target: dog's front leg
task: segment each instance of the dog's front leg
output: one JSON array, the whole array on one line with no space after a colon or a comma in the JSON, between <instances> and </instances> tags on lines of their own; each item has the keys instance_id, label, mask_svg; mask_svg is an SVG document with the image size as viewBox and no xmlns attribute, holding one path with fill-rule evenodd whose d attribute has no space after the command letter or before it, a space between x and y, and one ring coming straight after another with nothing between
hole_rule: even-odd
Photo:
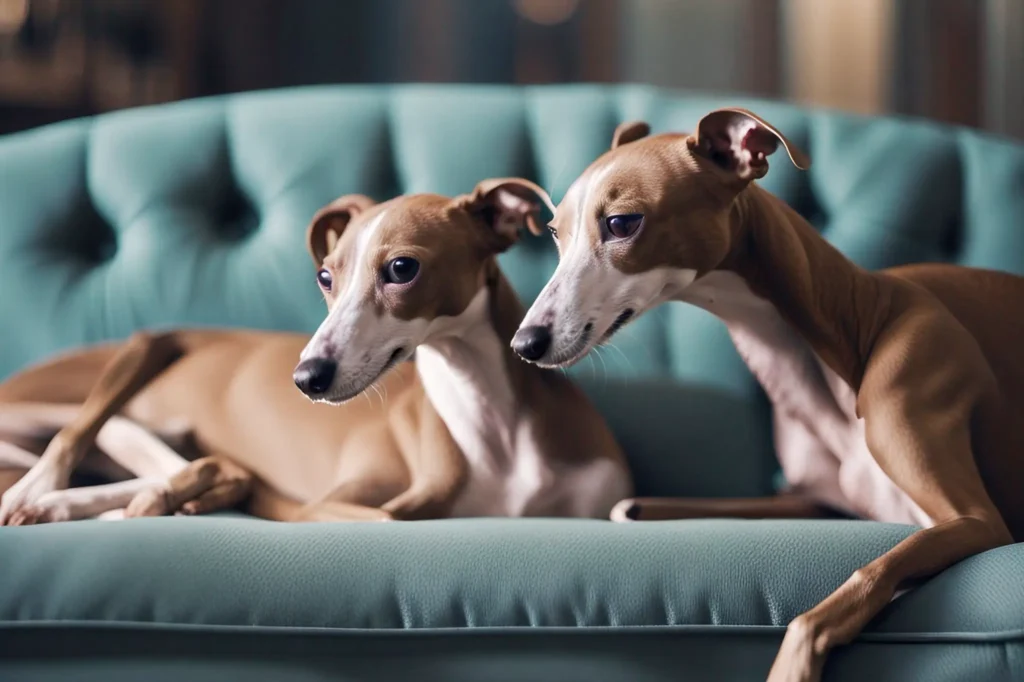
<instances>
[{"instance_id":1,"label":"dog's front leg","mask_svg":"<svg viewBox=\"0 0 1024 682\"><path fill-rule=\"evenodd\" d=\"M428 399L424 396L419 404L399 412L397 418L393 418L394 432L406 435L397 439L410 471L411 484L409 488L382 506L382 510L397 520L414 520L440 518L447 515L463 485L467 474L467 465L462 452L451 436L447 427Z\"/></svg>"},{"instance_id":2,"label":"dog's front leg","mask_svg":"<svg viewBox=\"0 0 1024 682\"><path fill-rule=\"evenodd\" d=\"M964 516L913 534L884 555L857 571L838 589L818 605L793 620L789 625L780 650L768 678L769 682L810 682L819 680L827 654L832 648L851 642L869 621L890 602L897 590L909 583L932 576L964 558L1010 542L1008 534L1004 536L996 523L978 518Z\"/></svg>"},{"instance_id":3,"label":"dog's front leg","mask_svg":"<svg viewBox=\"0 0 1024 682\"><path fill-rule=\"evenodd\" d=\"M888 398L878 393L869 396L870 407L864 414L869 449L885 473L935 521L935 526L916 532L877 559L854 573L841 587L815 607L794 619L789 625L780 650L768 677L769 682L815 682L820 679L827 653L834 647L851 642L871 619L889 603L899 588L932 576L960 560L1013 541L1003 519L986 492L972 455L969 427L974 402L952 399L952 406L904 391L887 390ZM946 399L966 390L952 381L953 390L940 392Z\"/></svg>"}]
</instances>

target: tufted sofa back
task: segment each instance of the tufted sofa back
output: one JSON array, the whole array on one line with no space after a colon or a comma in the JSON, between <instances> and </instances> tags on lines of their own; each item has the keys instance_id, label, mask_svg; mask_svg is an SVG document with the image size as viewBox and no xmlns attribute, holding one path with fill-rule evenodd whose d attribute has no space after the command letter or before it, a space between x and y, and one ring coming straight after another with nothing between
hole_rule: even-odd
<instances>
[{"instance_id":1,"label":"tufted sofa back","mask_svg":"<svg viewBox=\"0 0 1024 682\"><path fill-rule=\"evenodd\" d=\"M740 98L727 99L638 87L568 86L525 88L472 86L333 87L283 90L190 101L72 121L0 139L0 378L53 352L84 343L124 337L140 327L211 325L312 331L325 313L302 236L314 211L341 193L361 192L382 200L402 192L464 193L485 176L523 175L548 188L556 203L584 167L607 148L617 122L643 118L657 131L690 130L702 114L722 105L747 106L765 117L812 156L812 169L802 173L780 159L761 184L794 206L854 261L872 269L913 261L948 261L1024 273L1024 146L963 130L910 121L862 118ZM738 429L754 433L750 442L768 443L768 425L758 389L732 347L722 325L701 310L671 304L634 322L617 339L616 348L580 365L576 373L604 383L596 398L622 429L640 429L636 439L666 426L646 422L621 400L630 390L648 400L681 400L664 386L701 386L753 410ZM557 257L548 238L529 238L502 258L507 275L528 304L554 269ZM730 488L732 494L750 493L764 483L766 469L753 466L749 485ZM736 430L735 406L712 408L702 399L703 410L713 409Z\"/></svg>"}]
</instances>

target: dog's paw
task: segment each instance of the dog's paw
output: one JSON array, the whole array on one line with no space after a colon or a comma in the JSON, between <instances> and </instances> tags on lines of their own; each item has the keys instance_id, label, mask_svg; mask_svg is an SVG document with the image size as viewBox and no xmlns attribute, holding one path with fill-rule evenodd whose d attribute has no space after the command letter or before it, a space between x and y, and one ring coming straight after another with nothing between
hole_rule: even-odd
<instances>
[{"instance_id":1,"label":"dog's paw","mask_svg":"<svg viewBox=\"0 0 1024 682\"><path fill-rule=\"evenodd\" d=\"M53 472L51 467L37 466L29 471L0 497L0 526L9 525L31 525L31 519L46 517L47 510L38 508L39 501L46 495L66 486L66 481L57 473Z\"/></svg>"},{"instance_id":2,"label":"dog's paw","mask_svg":"<svg viewBox=\"0 0 1024 682\"><path fill-rule=\"evenodd\" d=\"M161 516L171 513L170 499L166 488L155 486L141 491L133 498L123 512L123 518L131 518Z\"/></svg>"},{"instance_id":3,"label":"dog's paw","mask_svg":"<svg viewBox=\"0 0 1024 682\"><path fill-rule=\"evenodd\" d=\"M39 503L22 506L11 516L8 525L13 526L24 526L67 521L71 520L70 510L66 505L58 503L46 503L45 499Z\"/></svg>"},{"instance_id":4,"label":"dog's paw","mask_svg":"<svg viewBox=\"0 0 1024 682\"><path fill-rule=\"evenodd\" d=\"M797 616L788 627L779 651L768 675L767 682L820 682L825 659L825 655L816 650L815 640L816 636L815 628L810 623L806 616Z\"/></svg>"},{"instance_id":5,"label":"dog's paw","mask_svg":"<svg viewBox=\"0 0 1024 682\"><path fill-rule=\"evenodd\" d=\"M126 518L125 509L114 509L103 512L94 518L100 521L119 521Z\"/></svg>"}]
</instances>

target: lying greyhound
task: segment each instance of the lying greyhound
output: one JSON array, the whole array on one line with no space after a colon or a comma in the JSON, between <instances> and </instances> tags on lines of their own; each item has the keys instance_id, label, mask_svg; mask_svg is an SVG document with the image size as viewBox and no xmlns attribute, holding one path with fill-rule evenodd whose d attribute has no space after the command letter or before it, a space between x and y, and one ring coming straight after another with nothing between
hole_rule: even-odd
<instances>
[{"instance_id":1,"label":"lying greyhound","mask_svg":"<svg viewBox=\"0 0 1024 682\"><path fill-rule=\"evenodd\" d=\"M512 344L522 357L545 366L571 365L633 317L666 300L680 300L702 307L724 320L737 349L774 403L777 455L798 496L707 505L705 515L797 516L821 503L866 518L925 527L859 571L818 606L791 621L769 680L819 680L827 651L852 639L904 584L932 575L965 557L1024 538L1024 432L1017 423L1024 410L1024 318L1019 314L1024 278L998 272L942 265L916 265L869 273L847 260L790 207L752 182L768 171L767 157L781 144L797 167L806 168L809 160L777 130L749 110L723 109L704 116L695 135L652 135L644 122L625 123L616 130L610 151L594 162L570 188L551 222L561 256L557 270L529 311ZM654 516L700 516L700 503L661 501ZM621 510L627 516L645 517L645 501L633 501Z\"/></svg>"},{"instance_id":2,"label":"lying greyhound","mask_svg":"<svg viewBox=\"0 0 1024 682\"><path fill-rule=\"evenodd\" d=\"M312 338L286 333L199 330L137 335L125 342L72 353L10 378L0 389L0 466L8 471L8 486L0 507L0 526L97 516L126 506L126 516L203 512L235 505L249 494L253 473L259 481L249 503L252 514L278 520L379 520L482 515L607 517L615 501L630 493L633 485L621 452L598 412L566 377L521 363L507 347L524 310L497 265L496 255L514 244L523 225L538 233L536 197L551 205L542 190L524 179L482 181L471 194L451 199L434 195L405 196L377 205L361 195L344 196L317 213L306 234L330 313ZM65 491L71 472L95 443L101 454L87 457L103 473L121 481ZM382 400L353 400L378 381ZM171 442L197 459L189 463L170 448ZM53 436L40 458L28 450Z\"/></svg>"}]
</instances>

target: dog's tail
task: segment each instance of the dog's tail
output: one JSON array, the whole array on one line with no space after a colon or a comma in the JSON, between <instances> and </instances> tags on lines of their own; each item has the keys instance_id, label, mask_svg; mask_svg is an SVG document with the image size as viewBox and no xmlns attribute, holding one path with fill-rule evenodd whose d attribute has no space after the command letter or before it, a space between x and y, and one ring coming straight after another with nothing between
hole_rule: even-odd
<instances>
[{"instance_id":1,"label":"dog's tail","mask_svg":"<svg viewBox=\"0 0 1024 682\"><path fill-rule=\"evenodd\" d=\"M265 482L257 476L254 481L252 491L249 497L246 510L249 514L263 519L288 522L296 520L304 505L297 501L283 494Z\"/></svg>"}]
</instances>

